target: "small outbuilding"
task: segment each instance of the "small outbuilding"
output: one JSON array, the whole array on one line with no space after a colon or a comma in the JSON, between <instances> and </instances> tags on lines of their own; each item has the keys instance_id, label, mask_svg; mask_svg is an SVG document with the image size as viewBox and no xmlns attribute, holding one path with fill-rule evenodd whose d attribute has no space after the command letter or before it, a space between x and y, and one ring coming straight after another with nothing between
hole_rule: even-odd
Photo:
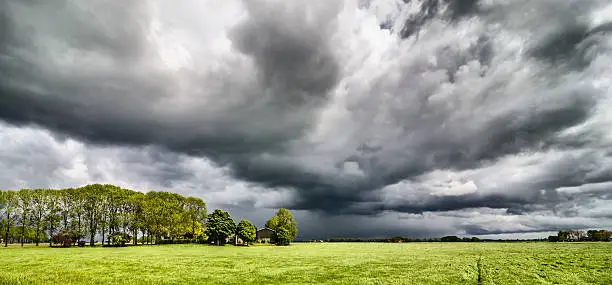
<instances>
[{"instance_id":1,"label":"small outbuilding","mask_svg":"<svg viewBox=\"0 0 612 285\"><path fill-rule=\"evenodd\" d=\"M274 238L275 231L269 228L266 227L258 230L257 229L256 236L256 241L260 243L268 243L272 242L273 236Z\"/></svg>"}]
</instances>

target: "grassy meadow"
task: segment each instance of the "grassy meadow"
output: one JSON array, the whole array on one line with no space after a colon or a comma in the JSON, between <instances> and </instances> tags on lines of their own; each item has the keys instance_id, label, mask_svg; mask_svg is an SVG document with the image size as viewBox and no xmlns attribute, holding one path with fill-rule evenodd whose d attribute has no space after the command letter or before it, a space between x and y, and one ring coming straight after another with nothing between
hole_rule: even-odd
<instances>
[{"instance_id":1,"label":"grassy meadow","mask_svg":"<svg viewBox=\"0 0 612 285\"><path fill-rule=\"evenodd\" d=\"M56 248L27 246L23 248L16 246L0 249L0 284L612 284L612 243L402 243L398 244L382 243L299 243L286 247L264 246L238 247L229 246L221 247L201 245L170 245L117 248Z\"/></svg>"}]
</instances>

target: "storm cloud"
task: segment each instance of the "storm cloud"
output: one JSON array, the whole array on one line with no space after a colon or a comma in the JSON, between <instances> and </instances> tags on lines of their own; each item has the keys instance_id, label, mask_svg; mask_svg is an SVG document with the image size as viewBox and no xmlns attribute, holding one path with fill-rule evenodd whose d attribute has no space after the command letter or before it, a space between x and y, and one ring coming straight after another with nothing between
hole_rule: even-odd
<instances>
[{"instance_id":1,"label":"storm cloud","mask_svg":"<svg viewBox=\"0 0 612 285\"><path fill-rule=\"evenodd\" d=\"M612 210L603 203L612 199L608 185L612 180L612 118L606 110L612 106L612 44L610 3L598 0L570 1L502 1L402 0L282 1L278 0L220 1L214 0L167 3L160 1L10 1L0 2L0 164L7 170L0 175L0 187L66 187L95 182L114 183L143 190L164 189L207 198L211 204L245 213L284 206L331 223L350 219L384 221L390 235L411 227L415 233L430 225L432 235L456 232L467 234L549 231L569 225L583 227L611 224ZM446 214L472 212L485 210L490 220ZM323 231L325 223L307 222L311 232ZM500 229L491 226L491 220L509 219ZM439 229L431 224L440 221Z\"/></svg>"}]
</instances>

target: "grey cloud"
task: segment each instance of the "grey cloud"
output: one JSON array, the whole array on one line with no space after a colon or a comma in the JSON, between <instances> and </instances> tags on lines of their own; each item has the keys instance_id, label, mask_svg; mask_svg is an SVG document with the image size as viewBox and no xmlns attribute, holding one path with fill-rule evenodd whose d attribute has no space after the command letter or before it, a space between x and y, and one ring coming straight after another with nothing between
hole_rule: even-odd
<instances>
[{"instance_id":1,"label":"grey cloud","mask_svg":"<svg viewBox=\"0 0 612 285\"><path fill-rule=\"evenodd\" d=\"M420 2L420 9L415 15L411 15L404 24L399 34L403 38L407 38L419 33L417 32L429 21L438 16L452 20L457 20L462 17L471 15L479 10L479 0L429 0L421 1L403 0L404 3L411 4L414 2ZM442 8L447 8L447 10Z\"/></svg>"},{"instance_id":2,"label":"grey cloud","mask_svg":"<svg viewBox=\"0 0 612 285\"><path fill-rule=\"evenodd\" d=\"M609 143L604 130L610 123L597 111L608 105L604 79L611 71L598 67L606 54L607 24L600 24L593 30L584 29L586 23L564 24L561 29L575 31L575 37L559 37L557 25L568 19L588 18L599 2L587 1L580 7L549 1L534 3L526 1L407 1L421 5L420 14L408 19L404 31L379 32L356 26L367 22L345 23L351 6L325 1L243 1L236 5L239 17L212 38L179 16L167 20L154 12L155 1L127 2L128 7L107 2L77 1L50 3L43 1L4 1L0 18L4 30L0 44L0 119L16 126L38 125L63 136L86 142L82 148L124 146L145 150L115 154L133 175L125 180L151 179L151 185L195 193L209 181L199 176L188 161L204 157L248 186L234 190L247 196L236 205L222 199L214 203L235 207L284 206L339 215L372 215L386 211L414 213L484 207L506 209L508 214L519 214L554 208L572 198L556 194L556 188L609 181L608 162L600 146ZM560 151L590 150L593 155L583 155L540 166L542 173L501 186L480 186L475 193L432 196L424 178L436 170L482 172L503 183L506 177L486 170L502 171L521 167L501 163L509 157ZM188 65L173 69L159 62L166 48L155 43L156 28L162 32L164 43L183 43L189 54ZM398 191L413 198L390 201L379 195L381 188L408 182ZM519 8L545 9L552 19L544 24L542 15L523 15ZM581 57L582 69L568 71L562 66L574 56ZM93 170L85 180L109 179L120 175ZM274 205L260 202L270 192L278 195ZM91 155L87 164L95 169L100 157ZM597 55L585 53L593 47L598 48ZM580 127L579 135L566 133ZM232 179L224 173L217 181ZM189 10L190 1L178 4ZM608 199L606 192L594 199ZM418 31L418 41L409 38ZM168 51L170 59L180 57Z\"/></svg>"},{"instance_id":3,"label":"grey cloud","mask_svg":"<svg viewBox=\"0 0 612 285\"><path fill-rule=\"evenodd\" d=\"M309 13L321 13L320 8L307 6L261 1L244 1L250 13L248 20L238 25L233 32L233 41L236 48L246 54L251 56L259 68L259 72L264 85L275 89L270 103L290 108L314 101L319 97L325 97L330 89L334 87L338 79L339 67L330 50L332 47L328 44L329 30L333 23L333 18L322 17L315 22L306 18ZM304 8L314 10L304 12ZM277 16L270 18L270 13Z\"/></svg>"},{"instance_id":4,"label":"grey cloud","mask_svg":"<svg viewBox=\"0 0 612 285\"><path fill-rule=\"evenodd\" d=\"M137 148L92 146L67 138L62 139L55 137L48 131L36 128L16 128L0 123L0 165L4 170L0 175L0 189L41 188L57 188L76 187L93 183L108 183L140 191L172 191L185 195L205 198L210 207L219 207L239 209L243 208L250 209L271 207L275 204L292 198L290 191L261 188L255 185L234 180L226 169L218 168L210 160L172 153L156 147L141 147Z\"/></svg>"},{"instance_id":5,"label":"grey cloud","mask_svg":"<svg viewBox=\"0 0 612 285\"><path fill-rule=\"evenodd\" d=\"M71 139L54 137L50 132L39 129L10 127L0 124L0 165L5 170L0 175L0 189L15 189L23 187L71 187L91 183L113 183L121 186L144 191L153 190L164 190L205 198L210 209L219 208L229 210L236 221L244 218L252 220L260 228L272 214L278 205L290 204L297 199L289 192L263 188L233 180L224 170L218 169L203 159L168 153L154 147L136 148L90 146ZM397 236L424 237L439 237L445 235L474 235L504 233L532 233L537 236L542 230L555 230L565 228L587 228L612 226L609 216L612 209L608 206L610 199L609 184L604 183L562 188L549 192L558 203L556 212L546 208L509 214L504 207L514 205L503 196L489 198L500 198L499 204L476 198L473 194L455 198L443 197L421 201L409 209L399 209L403 205L411 205L410 201L398 201L398 209L392 210L389 203L379 204L374 197L347 204L344 212L321 212L308 209L293 211L299 226L301 239L340 237L358 237L367 238ZM543 203L535 199L531 201L526 200L516 204ZM400 211L419 213L407 215ZM415 209L420 203L421 209ZM485 207L501 207L495 209Z\"/></svg>"},{"instance_id":6,"label":"grey cloud","mask_svg":"<svg viewBox=\"0 0 612 285\"><path fill-rule=\"evenodd\" d=\"M159 145L180 152L211 157L221 164L233 165L247 169L257 155L266 151L282 152L283 144L300 137L312 122L315 110L326 101L327 94L337 81L338 70L323 31L333 15L314 21L307 19L297 20L302 5L276 5L262 1L256 5L247 0L250 16L235 28L232 34L235 46L255 62L254 77L239 78L237 74L226 74L222 71L205 74L186 74L191 83L220 87L202 95L193 90L189 112L175 115L172 109L156 113L156 104L160 104L174 92L166 87L174 85L171 75L147 71L145 48L151 44L145 39L146 25L150 18L145 8L135 5L129 9L119 5L110 5L113 10L130 11L119 15L109 13L96 14L95 21L89 21L87 11L81 8L97 9L96 5L80 1L67 1L59 6L35 1L29 4L10 2L2 17L13 24L7 26L13 36L2 43L4 54L2 65L3 80L0 113L3 119L14 124L37 124L96 144ZM101 66L89 67L84 60L74 59L79 66L68 66L67 74L57 74L52 70L54 57L65 56L66 50L54 50L58 44L80 52L93 53ZM33 24L36 34L28 35L22 22L18 18L40 18ZM48 54L38 55L34 52L39 45L53 50ZM273 7L281 18L269 17L268 13ZM207 96L209 101L198 101L197 96ZM22 38L30 41L20 45L15 43ZM321 3L308 5L320 10ZM48 24L55 19L60 19L58 25Z\"/></svg>"}]
</instances>

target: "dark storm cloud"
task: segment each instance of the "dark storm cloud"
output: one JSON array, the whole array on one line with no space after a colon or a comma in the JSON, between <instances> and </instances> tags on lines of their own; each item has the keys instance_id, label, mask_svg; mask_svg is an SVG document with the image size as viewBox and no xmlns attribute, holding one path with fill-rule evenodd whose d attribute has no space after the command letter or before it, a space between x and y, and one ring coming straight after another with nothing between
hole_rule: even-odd
<instances>
[{"instance_id":1,"label":"dark storm cloud","mask_svg":"<svg viewBox=\"0 0 612 285\"><path fill-rule=\"evenodd\" d=\"M227 166L235 177L272 189L297 189L294 199L279 199L278 206L340 214L372 215L385 211L414 213L457 210L479 207L507 209L508 213L523 213L553 207L570 198L557 196L555 188L609 181L610 174L595 172L609 161L594 156L591 170L571 169L589 156L566 160L535 176L505 187L480 187L476 193L434 196L418 183L427 183L426 175L440 169L458 172L492 167L507 157L562 149L568 152L590 148L604 140L599 127L583 130L580 136L564 133L589 122L602 104L603 91L586 82L592 73L559 75L559 67L575 54L574 48L606 34L605 23L590 31L580 26L560 43L558 35L532 37L519 44L499 36L493 27L507 19L518 38L529 36L531 26L519 30L520 23L538 20L533 15L524 21L518 12L505 13L503 5L483 7L481 1L420 1L420 12L409 19L399 37L409 37L428 25L417 41L397 41L397 54L390 53L378 59L380 63L361 73L357 70L378 53L373 38L347 46L373 49L355 63L338 46L348 40L339 22L341 7L331 6L328 1L242 1L243 17L222 33L231 47L220 56L212 52L192 52L190 60L201 64L190 70L167 71L155 64L164 48L153 45L154 22L160 21L144 1L128 1L126 6L95 1L64 1L59 4L46 1L3 1L0 17L4 33L0 34L0 119L15 125L36 125L94 145L153 146L154 152L120 157L140 177L152 177L154 184L175 189L181 181L198 180L192 169L184 167L182 154L209 158L220 166ZM397 191L416 196L393 202L378 195L378 190L407 181L412 183ZM345 121L322 120L323 112L339 105ZM319 126L346 124L316 140ZM453 31L440 35L434 24L436 19L453 22L443 29ZM213 41L191 30L193 41L214 46ZM571 15L570 6L558 7L551 1L544 1L538 7L555 7ZM504 16L491 20L480 14L481 8ZM255 208L256 199L245 200L244 205ZM341 92L347 92L346 103L338 103ZM583 70L589 67L594 57L585 58ZM532 46L539 52L521 54ZM548 60L532 62L531 57ZM600 46L599 40L587 44Z\"/></svg>"},{"instance_id":2,"label":"dark storm cloud","mask_svg":"<svg viewBox=\"0 0 612 285\"><path fill-rule=\"evenodd\" d=\"M478 11L479 0L427 0L423 1L420 1L420 11L414 15L411 15L404 24L399 34L401 38L409 38L419 31L420 28L430 20L438 16L442 9L442 6L446 6L448 9L442 16L451 20L457 20L462 17L470 15ZM411 0L403 0L403 2L409 4L412 2L418 2Z\"/></svg>"},{"instance_id":3,"label":"dark storm cloud","mask_svg":"<svg viewBox=\"0 0 612 285\"><path fill-rule=\"evenodd\" d=\"M295 21L305 24L310 24L307 19L298 19L304 15L296 11L285 12L281 9L271 7L272 4L262 5L256 1L245 1L250 12L248 20L238 26L233 32L233 42L236 48L253 58L258 67L264 85L275 89L273 93L274 98L270 103L290 108L309 103L314 99L322 96L324 100L329 90L334 87L338 79L339 68L329 49L331 48L327 42L328 35L319 29L305 27L301 25L290 24ZM277 17L270 17L270 13L278 12Z\"/></svg>"},{"instance_id":4,"label":"dark storm cloud","mask_svg":"<svg viewBox=\"0 0 612 285\"><path fill-rule=\"evenodd\" d=\"M421 201L417 204L412 204L402 205L389 209L395 211L409 213L420 213L428 211L450 211L471 208L489 207L492 208L511 208L523 205L529 202L529 197L508 197L500 194L492 195L466 194L465 195L455 196L431 197L427 200Z\"/></svg>"},{"instance_id":5,"label":"dark storm cloud","mask_svg":"<svg viewBox=\"0 0 612 285\"><path fill-rule=\"evenodd\" d=\"M590 27L584 23L563 27L556 33L548 37L544 42L537 46L532 50L532 54L537 58L547 61L554 65L558 65L567 66L573 68L586 68L590 62L590 54L593 48L596 48L599 38L612 31L612 23L605 22L594 27Z\"/></svg>"},{"instance_id":6,"label":"dark storm cloud","mask_svg":"<svg viewBox=\"0 0 612 285\"><path fill-rule=\"evenodd\" d=\"M5 4L2 14L9 36L2 43L3 57L1 63L3 80L0 92L0 116L6 121L16 124L37 124L94 143L140 145L155 144L180 152L209 155L221 163L248 165L252 157L264 151L280 147L289 140L299 138L309 125L314 111L326 101L327 94L337 81L338 69L325 38L326 19L320 19L322 23L299 21L300 11L289 5L255 4L248 1L249 17L235 28L232 34L235 46L251 58L256 65L257 81L243 83L240 78L233 79L231 74L220 74L227 90L214 90L216 98L207 103L216 114L206 114L209 108L203 108L196 113L186 114L177 124L151 114L152 103L172 94L164 85L172 85L164 74L147 74L148 78L130 72L130 68L138 68L146 44L144 23L150 18L143 7L126 7L110 4L111 11L96 16L97 21L91 21L86 10L79 10L86 2L68 1L53 7L45 1L36 1L26 4L16 1ZM57 75L45 61L64 54L65 50L52 51L49 58L36 58L36 49L45 45L45 35L76 50L100 54L101 60L111 60L112 70L104 69L90 72L84 61L84 73ZM35 36L28 42L27 28L19 18L30 18L40 16ZM223 104L225 100L238 102L226 110L214 110L216 104ZM269 17L268 12L276 8L279 17ZM231 85L251 85L239 90ZM57 29L46 29L52 20ZM121 11L117 16L110 12Z\"/></svg>"}]
</instances>

